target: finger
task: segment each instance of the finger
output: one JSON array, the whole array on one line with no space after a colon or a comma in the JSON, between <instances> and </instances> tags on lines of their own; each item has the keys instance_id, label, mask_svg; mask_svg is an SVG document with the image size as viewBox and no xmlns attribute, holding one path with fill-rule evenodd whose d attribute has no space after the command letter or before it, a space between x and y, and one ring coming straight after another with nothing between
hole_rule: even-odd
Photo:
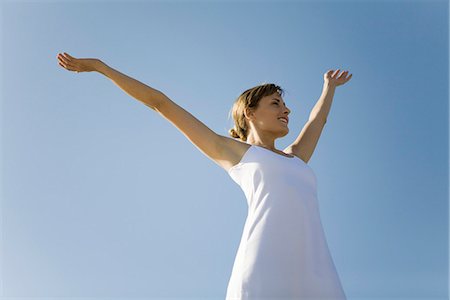
<instances>
[{"instance_id":1,"label":"finger","mask_svg":"<svg viewBox=\"0 0 450 300\"><path fill-rule=\"evenodd\" d=\"M351 76L348 77L344 79L344 83L348 82L350 80Z\"/></svg>"},{"instance_id":2,"label":"finger","mask_svg":"<svg viewBox=\"0 0 450 300\"><path fill-rule=\"evenodd\" d=\"M67 61L72 61L73 59L73 58L66 55L61 55L61 58L65 59Z\"/></svg>"},{"instance_id":3,"label":"finger","mask_svg":"<svg viewBox=\"0 0 450 300\"><path fill-rule=\"evenodd\" d=\"M72 71L76 70L78 68L73 64L65 62L61 62L64 68L65 68Z\"/></svg>"},{"instance_id":4,"label":"finger","mask_svg":"<svg viewBox=\"0 0 450 300\"><path fill-rule=\"evenodd\" d=\"M63 65L66 68L73 68L76 66L66 60L59 60L59 63Z\"/></svg>"},{"instance_id":5,"label":"finger","mask_svg":"<svg viewBox=\"0 0 450 300\"><path fill-rule=\"evenodd\" d=\"M61 66L66 67L66 62L65 62L60 59L58 59L58 62Z\"/></svg>"},{"instance_id":6,"label":"finger","mask_svg":"<svg viewBox=\"0 0 450 300\"><path fill-rule=\"evenodd\" d=\"M339 77L340 78L345 78L348 73L348 71L346 71L342 73Z\"/></svg>"},{"instance_id":7,"label":"finger","mask_svg":"<svg viewBox=\"0 0 450 300\"><path fill-rule=\"evenodd\" d=\"M69 68L73 70L78 70L78 67L75 65L71 63L69 63L67 64L68 68Z\"/></svg>"},{"instance_id":8,"label":"finger","mask_svg":"<svg viewBox=\"0 0 450 300\"><path fill-rule=\"evenodd\" d=\"M58 60L66 64L70 63L70 60L65 57L61 55L61 56L58 57Z\"/></svg>"},{"instance_id":9,"label":"finger","mask_svg":"<svg viewBox=\"0 0 450 300\"><path fill-rule=\"evenodd\" d=\"M70 56L68 53L64 52L64 55L70 59L74 59L74 57Z\"/></svg>"},{"instance_id":10,"label":"finger","mask_svg":"<svg viewBox=\"0 0 450 300\"><path fill-rule=\"evenodd\" d=\"M333 73L332 77L333 77L337 76L335 75L339 73L340 69L338 69Z\"/></svg>"},{"instance_id":11,"label":"finger","mask_svg":"<svg viewBox=\"0 0 450 300\"><path fill-rule=\"evenodd\" d=\"M70 62L69 61L68 59L63 56L58 56L58 60L62 61L66 63Z\"/></svg>"}]
</instances>

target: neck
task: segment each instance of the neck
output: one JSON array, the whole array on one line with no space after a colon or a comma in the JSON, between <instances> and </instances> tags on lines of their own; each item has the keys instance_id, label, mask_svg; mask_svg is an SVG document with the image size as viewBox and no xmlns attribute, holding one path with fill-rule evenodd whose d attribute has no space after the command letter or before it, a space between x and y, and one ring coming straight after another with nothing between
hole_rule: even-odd
<instances>
[{"instance_id":1,"label":"neck","mask_svg":"<svg viewBox=\"0 0 450 300\"><path fill-rule=\"evenodd\" d=\"M247 139L247 143L248 143L259 146L264 147L268 149L277 151L277 150L274 145L274 140L272 139L266 139L256 138L252 136L249 136Z\"/></svg>"}]
</instances>

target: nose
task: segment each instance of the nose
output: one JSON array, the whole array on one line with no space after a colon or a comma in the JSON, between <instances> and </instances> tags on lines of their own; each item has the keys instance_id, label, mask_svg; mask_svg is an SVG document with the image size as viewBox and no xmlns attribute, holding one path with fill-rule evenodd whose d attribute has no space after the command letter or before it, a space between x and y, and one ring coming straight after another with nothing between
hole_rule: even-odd
<instances>
[{"instance_id":1,"label":"nose","mask_svg":"<svg viewBox=\"0 0 450 300\"><path fill-rule=\"evenodd\" d=\"M285 107L284 113L285 112L286 114L286 111L288 115L291 111L289 108Z\"/></svg>"}]
</instances>

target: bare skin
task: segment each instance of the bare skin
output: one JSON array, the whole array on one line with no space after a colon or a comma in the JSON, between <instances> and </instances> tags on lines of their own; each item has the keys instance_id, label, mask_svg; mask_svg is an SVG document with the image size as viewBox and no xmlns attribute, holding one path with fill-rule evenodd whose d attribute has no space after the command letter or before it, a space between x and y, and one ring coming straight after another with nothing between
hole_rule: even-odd
<instances>
[{"instance_id":1,"label":"bare skin","mask_svg":"<svg viewBox=\"0 0 450 300\"><path fill-rule=\"evenodd\" d=\"M247 138L247 142L251 144L266 148L279 154L292 157L292 155L287 155L282 151L275 148L274 143L277 138L283 137L289 133L288 123L287 123L279 119L281 117L289 120L290 109L285 104L280 94L275 92L274 94L261 98L255 111L246 111L245 116L250 128Z\"/></svg>"},{"instance_id":2,"label":"bare skin","mask_svg":"<svg viewBox=\"0 0 450 300\"><path fill-rule=\"evenodd\" d=\"M331 101L336 87L347 82L353 75L347 76L348 70L339 75L339 70L329 70L324 75L324 89L320 98L310 115L310 119L294 142L282 151L275 148L274 143L277 138L286 136L289 132L288 124L278 118L283 117L288 119L291 111L286 106L281 96L277 93L264 97L260 101L256 110L246 110L245 116L250 128L246 142L217 134L187 111L170 99L163 93L132 78L110 67L100 60L95 58L76 58L64 52L57 55L59 65L65 69L76 73L97 71L109 78L126 93L143 103L160 114L175 126L204 154L227 171L233 166L240 162L243 156L250 146L249 144L263 147L278 154L290 157L296 156L307 163L313 152L319 138L331 105Z\"/></svg>"},{"instance_id":3,"label":"bare skin","mask_svg":"<svg viewBox=\"0 0 450 300\"><path fill-rule=\"evenodd\" d=\"M282 97L277 93L262 98L259 103L257 108L254 112L246 111L245 117L250 127L247 138L247 143L263 147L279 154L291 157L295 155L307 163L313 152L325 123L331 105L331 101L336 87L344 84L350 80L353 74L348 75L348 70L339 74L340 69L336 70L328 70L324 75L324 89L321 97L311 113L310 118L295 142L290 145L282 151L275 148L274 144L276 139L285 136L289 133L288 122L287 124L278 119L285 116L288 120L291 111L285 104ZM240 146L239 153L244 153L249 148L244 146Z\"/></svg>"},{"instance_id":4,"label":"bare skin","mask_svg":"<svg viewBox=\"0 0 450 300\"><path fill-rule=\"evenodd\" d=\"M63 54L58 54L58 57L57 55L59 65L66 69L70 71L73 71L77 73L82 72L88 72L97 71L97 66L102 62L98 59L92 58L75 58L66 53Z\"/></svg>"}]
</instances>

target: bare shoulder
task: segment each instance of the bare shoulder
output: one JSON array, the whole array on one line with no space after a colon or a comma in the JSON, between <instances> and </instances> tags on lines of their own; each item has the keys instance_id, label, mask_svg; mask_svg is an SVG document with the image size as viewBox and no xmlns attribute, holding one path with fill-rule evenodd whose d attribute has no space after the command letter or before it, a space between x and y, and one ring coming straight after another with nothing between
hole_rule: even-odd
<instances>
[{"instance_id":1,"label":"bare shoulder","mask_svg":"<svg viewBox=\"0 0 450 300\"><path fill-rule=\"evenodd\" d=\"M229 169L240 162L243 156L251 145L247 143L228 137L219 135L220 151L219 158L216 159L216 163L220 165L227 173Z\"/></svg>"}]
</instances>

